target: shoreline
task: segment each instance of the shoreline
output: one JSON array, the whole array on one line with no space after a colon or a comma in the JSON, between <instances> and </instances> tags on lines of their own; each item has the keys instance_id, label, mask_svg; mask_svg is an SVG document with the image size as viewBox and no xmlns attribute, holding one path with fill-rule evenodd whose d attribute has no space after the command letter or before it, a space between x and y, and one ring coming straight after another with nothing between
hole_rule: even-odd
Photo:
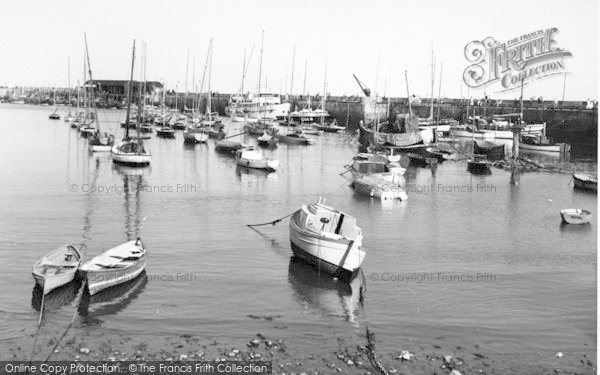
<instances>
[{"instance_id":1,"label":"shoreline","mask_svg":"<svg viewBox=\"0 0 600 375\"><path fill-rule=\"evenodd\" d=\"M281 330L268 327L254 336L242 338L206 337L200 334L153 334L131 333L77 325L72 327L57 347L50 360L89 361L235 361L247 360L272 361L273 374L307 374L336 373L365 375L382 373L369 360L367 340L364 334L338 334L328 337L303 336L282 338ZM571 374L595 374L595 351L588 345L589 353L564 353L563 358L551 357L541 364L527 363L514 363L487 353L485 346L477 344L451 347L449 343L442 344L444 337L439 337L440 342L425 344L408 343L406 347L390 349L375 338L372 343L376 349L376 358L390 374L450 374L453 369L462 374L550 373ZM34 338L34 333L20 338L0 341L0 350L8 355L3 360L28 360ZM42 326L36 345L36 353L32 360L44 360L62 333L57 326L49 327Z\"/></svg>"}]
</instances>

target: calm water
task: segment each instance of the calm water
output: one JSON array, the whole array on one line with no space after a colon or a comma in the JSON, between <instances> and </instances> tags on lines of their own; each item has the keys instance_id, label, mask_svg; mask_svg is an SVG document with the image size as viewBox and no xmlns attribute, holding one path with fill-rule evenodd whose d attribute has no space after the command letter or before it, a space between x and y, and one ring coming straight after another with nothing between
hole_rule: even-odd
<instances>
[{"instance_id":1,"label":"calm water","mask_svg":"<svg viewBox=\"0 0 600 375\"><path fill-rule=\"evenodd\" d=\"M409 168L405 174L411 190L408 201L383 204L354 194L341 174L357 148L345 134L322 134L314 146L282 146L266 153L281 160L281 171L269 174L236 169L234 158L215 152L212 139L207 145L184 146L181 131L174 140L155 138L147 143L153 155L151 168L136 169L113 166L109 154L88 154L86 142L63 121L47 120L51 108L8 105L0 105L0 208L0 340L34 332L38 315L31 274L32 263L43 254L65 243L83 244L84 260L140 234L148 249L147 277L108 294L94 297L81 313L84 329L112 329L127 332L191 332L229 337L252 337L266 323L251 316L274 317L268 324L288 327L281 333L289 338L348 333L362 334L365 323L377 334L378 350L397 351L408 342L424 343L448 340L460 343L475 343L510 362L541 361L557 352L579 352L596 346L596 277L597 195L573 191L570 174L530 173L514 176L496 168L490 176L474 176L466 172L465 162L446 162L435 170ZM369 253L364 264L364 279L356 278L349 287L321 277L309 268L291 262L287 222L251 230L245 224L267 222L285 215L323 195L329 204L356 216L365 234L364 245ZM47 322L68 322L72 313L72 288L53 293L47 302ZM595 216L590 227L561 227L558 211L569 206L591 209ZM104 111L99 116L122 134L116 122L125 118L122 111ZM595 171L595 160L582 160L562 166ZM358 288L368 283L364 310L358 306ZM238 131L241 125L231 124L230 135ZM105 191L91 191L90 186L102 187Z\"/></svg>"}]
</instances>

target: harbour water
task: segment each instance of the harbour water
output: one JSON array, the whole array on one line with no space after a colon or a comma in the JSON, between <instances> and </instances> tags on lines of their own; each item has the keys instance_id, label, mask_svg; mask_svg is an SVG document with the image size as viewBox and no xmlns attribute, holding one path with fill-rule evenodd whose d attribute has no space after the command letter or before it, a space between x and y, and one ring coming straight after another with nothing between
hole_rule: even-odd
<instances>
[{"instance_id":1,"label":"harbour water","mask_svg":"<svg viewBox=\"0 0 600 375\"><path fill-rule=\"evenodd\" d=\"M313 146L282 145L264 153L281 161L281 169L273 174L236 168L234 157L214 151L214 141L194 146L184 145L180 131L174 140L153 137L146 143L153 156L151 167L140 169L115 166L108 153L91 155L83 138L63 121L48 120L49 107L0 104L0 208L0 353L6 353L11 341L36 332L38 313L31 266L41 255L65 243L81 244L84 261L126 240L140 236L149 250L146 276L108 297L92 298L80 315L72 334L109 331L124 335L192 333L208 337L248 338L268 328L279 330L279 336L290 342L345 335L364 345L365 326L375 333L379 353L396 353L405 348L418 353L422 347L450 352L468 346L504 364L506 369L554 368L555 354L561 351L572 368L591 372L591 368L579 363L583 355L593 359L596 349L597 195L574 190L569 173L528 172L517 176L497 168L488 176L473 176L466 171L466 161L446 162L434 169L409 167L406 173L409 199L405 202L380 202L355 194L342 172L358 149L350 134L322 134ZM327 203L356 217L362 228L367 255L362 274L348 285L328 278L291 259L287 222L251 229L244 225L266 222L282 217L323 195ZM48 295L44 325L67 324L73 313L73 289ZM588 208L594 215L591 225L582 227L561 226L559 210L572 207ZM576 161L559 163L563 169L596 171L596 155L577 155ZM106 110L98 115L122 136L118 121L124 120L124 111ZM228 134L238 133L242 125L227 123ZM362 286L364 303L358 303Z\"/></svg>"}]
</instances>

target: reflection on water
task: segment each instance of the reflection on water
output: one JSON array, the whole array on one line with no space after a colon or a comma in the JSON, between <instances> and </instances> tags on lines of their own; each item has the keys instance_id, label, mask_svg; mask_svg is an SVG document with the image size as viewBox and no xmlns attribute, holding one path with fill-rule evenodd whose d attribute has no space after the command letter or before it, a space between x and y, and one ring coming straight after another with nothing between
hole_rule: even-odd
<instances>
[{"instance_id":1,"label":"reflection on water","mask_svg":"<svg viewBox=\"0 0 600 375\"><path fill-rule=\"evenodd\" d=\"M571 234L576 235L582 233L590 232L592 229L592 227L590 223L582 224L570 224L562 222L558 225L560 225L560 229L561 233L568 235ZM560 219L559 215L557 215L557 218Z\"/></svg>"},{"instance_id":2,"label":"reflection on water","mask_svg":"<svg viewBox=\"0 0 600 375\"><path fill-rule=\"evenodd\" d=\"M130 167L113 164L114 169L122 176L123 182L123 194L125 198L124 204L125 212L125 232L127 236L127 240L132 240L136 239L140 236L141 222L141 212L140 195L143 189L144 183L143 179L145 170L141 168Z\"/></svg>"},{"instance_id":3,"label":"reflection on water","mask_svg":"<svg viewBox=\"0 0 600 375\"><path fill-rule=\"evenodd\" d=\"M54 310L71 303L76 297L81 285L81 281L76 278L75 280L61 287L54 289L43 298L43 288L36 284L32 291L31 305L35 311L40 311L42 300L44 300L44 310L45 312Z\"/></svg>"},{"instance_id":4,"label":"reflection on water","mask_svg":"<svg viewBox=\"0 0 600 375\"><path fill-rule=\"evenodd\" d=\"M136 299L143 291L148 281L145 270L138 277L125 283L109 288L91 296L87 292L83 294L81 301L78 308L78 313L82 316L85 323L97 322L97 317L101 316L117 314L124 309Z\"/></svg>"},{"instance_id":5,"label":"reflection on water","mask_svg":"<svg viewBox=\"0 0 600 375\"><path fill-rule=\"evenodd\" d=\"M235 172L238 180L242 182L246 180L244 177L252 177L255 179L265 179L269 181L276 182L278 181L278 174L274 171L270 171L259 169L249 168L237 166Z\"/></svg>"},{"instance_id":6,"label":"reflection on water","mask_svg":"<svg viewBox=\"0 0 600 375\"><path fill-rule=\"evenodd\" d=\"M288 273L288 280L291 285L295 298L302 307L310 312L315 312L324 316L342 318L356 326L359 325L357 319L359 313L361 298L363 291L363 279L360 274L348 281L337 280L326 274L320 272L315 268L296 257L292 257L289 262Z\"/></svg>"},{"instance_id":7,"label":"reflection on water","mask_svg":"<svg viewBox=\"0 0 600 375\"><path fill-rule=\"evenodd\" d=\"M82 236L84 241L90 240L91 239L89 234L92 228L92 224L91 219L93 212L92 200L94 193L93 189L88 189L86 196L86 203L87 201L84 217L84 224ZM92 176L91 180L88 184L88 186L96 187L99 174L100 166L100 159L91 159L94 160L95 167L92 172Z\"/></svg>"}]
</instances>

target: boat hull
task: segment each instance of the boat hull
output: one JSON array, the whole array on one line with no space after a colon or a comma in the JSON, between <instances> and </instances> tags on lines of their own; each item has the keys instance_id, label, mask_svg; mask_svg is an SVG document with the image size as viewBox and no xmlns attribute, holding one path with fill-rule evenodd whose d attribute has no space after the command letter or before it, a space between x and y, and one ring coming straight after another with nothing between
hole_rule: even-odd
<instances>
[{"instance_id":1,"label":"boat hull","mask_svg":"<svg viewBox=\"0 0 600 375\"><path fill-rule=\"evenodd\" d=\"M556 153L560 153L561 151L561 146L559 145L535 145L523 143L520 143L519 148L519 149L529 151L550 152Z\"/></svg>"},{"instance_id":2,"label":"boat hull","mask_svg":"<svg viewBox=\"0 0 600 375\"><path fill-rule=\"evenodd\" d=\"M45 277L35 272L31 272L37 285L39 285L42 289L44 294L48 294L53 290L63 286L73 281L77 272L77 268L72 271L59 275L51 277Z\"/></svg>"},{"instance_id":3,"label":"boat hull","mask_svg":"<svg viewBox=\"0 0 600 375\"><path fill-rule=\"evenodd\" d=\"M561 218L563 223L570 224L580 225L589 223L591 218L591 213L585 210L569 209L560 211Z\"/></svg>"},{"instance_id":4,"label":"boat hull","mask_svg":"<svg viewBox=\"0 0 600 375\"><path fill-rule=\"evenodd\" d=\"M403 201L408 199L408 195L400 185L385 181L386 180L377 180L364 177L366 178L361 178L355 179L353 184L356 192L375 198L382 200L393 200L398 199Z\"/></svg>"},{"instance_id":5,"label":"boat hull","mask_svg":"<svg viewBox=\"0 0 600 375\"><path fill-rule=\"evenodd\" d=\"M471 132L467 130L459 129L451 129L450 132L454 137L468 138L479 139L490 139L494 137L491 133L479 132Z\"/></svg>"},{"instance_id":6,"label":"boat hull","mask_svg":"<svg viewBox=\"0 0 600 375\"><path fill-rule=\"evenodd\" d=\"M150 164L151 160L151 154L142 154L126 153L120 152L117 148L117 146L113 146L111 150L111 155L113 162L126 165L135 166L145 166Z\"/></svg>"},{"instance_id":7,"label":"boat hull","mask_svg":"<svg viewBox=\"0 0 600 375\"><path fill-rule=\"evenodd\" d=\"M157 129L156 133L158 137L165 138L175 138L175 133L173 129L165 130Z\"/></svg>"},{"instance_id":8,"label":"boat hull","mask_svg":"<svg viewBox=\"0 0 600 375\"><path fill-rule=\"evenodd\" d=\"M209 137L207 134L203 133L187 132L188 131L184 132L184 142L187 143L206 143Z\"/></svg>"},{"instance_id":9,"label":"boat hull","mask_svg":"<svg viewBox=\"0 0 600 375\"><path fill-rule=\"evenodd\" d=\"M144 271L146 264L146 259L143 257L133 265L124 269L112 270L90 271L86 271L85 278L90 296L93 295L103 290L134 280Z\"/></svg>"},{"instance_id":10,"label":"boat hull","mask_svg":"<svg viewBox=\"0 0 600 375\"><path fill-rule=\"evenodd\" d=\"M254 160L242 158L237 158L237 165L241 167L264 170L269 171L276 171L279 166L279 161L275 160Z\"/></svg>"},{"instance_id":11,"label":"boat hull","mask_svg":"<svg viewBox=\"0 0 600 375\"><path fill-rule=\"evenodd\" d=\"M296 144L307 145L311 145L315 143L315 140L309 138L303 137L292 137L280 134L276 134L275 136L280 142L288 144Z\"/></svg>"},{"instance_id":12,"label":"boat hull","mask_svg":"<svg viewBox=\"0 0 600 375\"><path fill-rule=\"evenodd\" d=\"M488 163L481 162L477 161L468 161L468 165L467 170L472 173L475 174L491 174L490 164Z\"/></svg>"},{"instance_id":13,"label":"boat hull","mask_svg":"<svg viewBox=\"0 0 600 375\"><path fill-rule=\"evenodd\" d=\"M110 152L113 146L111 145L89 145L89 149L93 152Z\"/></svg>"},{"instance_id":14,"label":"boat hull","mask_svg":"<svg viewBox=\"0 0 600 375\"><path fill-rule=\"evenodd\" d=\"M597 191L597 181L592 180L588 176L577 173L573 173L574 188L585 190L594 191L598 192Z\"/></svg>"},{"instance_id":15,"label":"boat hull","mask_svg":"<svg viewBox=\"0 0 600 375\"><path fill-rule=\"evenodd\" d=\"M36 262L33 267L32 275L37 285L41 287L44 295L73 281L77 273L79 265L81 264L81 256L78 250L69 245L67 250L63 247L57 249L46 255ZM63 259L64 256L72 256L74 260L66 260L67 263L59 264Z\"/></svg>"},{"instance_id":16,"label":"boat hull","mask_svg":"<svg viewBox=\"0 0 600 375\"><path fill-rule=\"evenodd\" d=\"M354 246L356 242L360 243L362 236L352 241L344 238L336 240L304 231L296 225L293 216L290 222L290 242L293 253L298 257L333 276L350 275L358 271L365 257L365 252L358 246Z\"/></svg>"},{"instance_id":17,"label":"boat hull","mask_svg":"<svg viewBox=\"0 0 600 375\"><path fill-rule=\"evenodd\" d=\"M514 135L513 131L509 129L507 130L497 129L479 129L483 132L486 133L488 138L503 139L513 139ZM545 129L546 125L545 124L532 124L526 125L521 129L520 134L525 135L534 135L541 134Z\"/></svg>"}]
</instances>

